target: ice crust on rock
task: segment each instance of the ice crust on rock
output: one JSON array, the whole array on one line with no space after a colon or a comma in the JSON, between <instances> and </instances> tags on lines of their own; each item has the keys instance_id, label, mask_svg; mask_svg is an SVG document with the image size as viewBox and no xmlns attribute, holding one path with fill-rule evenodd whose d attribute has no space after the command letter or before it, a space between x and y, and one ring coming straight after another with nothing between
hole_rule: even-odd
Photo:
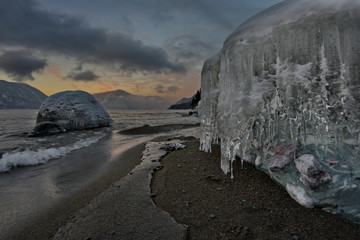
<instances>
[{"instance_id":1,"label":"ice crust on rock","mask_svg":"<svg viewBox=\"0 0 360 240\"><path fill-rule=\"evenodd\" d=\"M308 196L308 195L305 190L301 187L299 186L295 186L290 184L286 184L286 189L290 196L302 205L308 208L313 208L314 206L314 204L312 198Z\"/></svg>"},{"instance_id":2,"label":"ice crust on rock","mask_svg":"<svg viewBox=\"0 0 360 240\"><path fill-rule=\"evenodd\" d=\"M179 150L185 148L185 145L184 145L180 143L171 143L163 145L160 149L163 150L168 151L172 151Z\"/></svg>"},{"instance_id":3,"label":"ice crust on rock","mask_svg":"<svg viewBox=\"0 0 360 240\"><path fill-rule=\"evenodd\" d=\"M53 123L66 130L73 130L103 127L108 126L112 124L112 120L107 112L97 100L93 96L86 92L82 91L63 91L55 94L47 98L42 104L38 113L36 124L37 124L34 129L33 135L37 135L37 131L44 136L44 131L38 131L38 129L47 129L44 125L47 122Z\"/></svg>"},{"instance_id":4,"label":"ice crust on rock","mask_svg":"<svg viewBox=\"0 0 360 240\"><path fill-rule=\"evenodd\" d=\"M360 7L360 2L357 0L286 0L267 9L249 19L242 24L229 36L225 42L225 45L229 44L232 42L240 40L243 44L247 43L246 39L250 37L262 37L272 32L276 28L280 26L296 22L297 21L308 16L321 14L334 13L344 10L348 10Z\"/></svg>"},{"instance_id":5,"label":"ice crust on rock","mask_svg":"<svg viewBox=\"0 0 360 240\"><path fill-rule=\"evenodd\" d=\"M60 133L66 131L63 127L56 123L48 121L44 121L46 122L41 122L35 125L35 126L32 133L31 132L30 137L34 136L38 136L55 134Z\"/></svg>"},{"instance_id":6,"label":"ice crust on rock","mask_svg":"<svg viewBox=\"0 0 360 240\"><path fill-rule=\"evenodd\" d=\"M286 145L281 145L275 149L275 154L269 160L269 170L273 171L277 171L282 169L289 164L294 161L296 154L299 150L300 148L300 144L295 145L291 143Z\"/></svg>"},{"instance_id":7,"label":"ice crust on rock","mask_svg":"<svg viewBox=\"0 0 360 240\"><path fill-rule=\"evenodd\" d=\"M221 166L224 173L232 172L232 162L238 157L243 161L250 161L285 187L291 183L291 196L301 204L296 189L302 189L311 200L314 206L323 207L334 213L340 213L360 223L360 187L360 147L360 102L360 1L350 0L288 0L266 10L243 23L225 42L223 48L213 57L205 62L202 71L202 99L199 105L201 128L201 150L211 151L211 144L220 142L222 155ZM311 154L314 158L313 163L329 175L331 182L325 180L315 190L301 181L301 176L292 160L306 154ZM292 146L296 148L299 143L299 148L279 171L271 171L270 167L281 163L275 161L276 149L282 146ZM285 153L281 156L291 156Z\"/></svg>"},{"instance_id":8,"label":"ice crust on rock","mask_svg":"<svg viewBox=\"0 0 360 240\"><path fill-rule=\"evenodd\" d=\"M327 183L331 181L331 177L323 168L319 162L315 159L313 155L309 154L305 154L296 159L295 162L296 168L301 175L300 179L303 184L310 189L313 190L317 189L321 183Z\"/></svg>"}]
</instances>

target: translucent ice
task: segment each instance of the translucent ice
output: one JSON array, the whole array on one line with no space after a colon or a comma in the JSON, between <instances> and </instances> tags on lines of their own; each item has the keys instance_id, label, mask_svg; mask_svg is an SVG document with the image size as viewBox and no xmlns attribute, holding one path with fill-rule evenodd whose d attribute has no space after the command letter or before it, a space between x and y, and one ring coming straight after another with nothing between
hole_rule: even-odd
<instances>
[{"instance_id":1,"label":"translucent ice","mask_svg":"<svg viewBox=\"0 0 360 240\"><path fill-rule=\"evenodd\" d=\"M229 36L220 52L205 62L202 72L202 99L199 105L201 124L201 150L211 151L211 144L220 142L222 154L221 167L225 173L232 172L232 163L237 157L244 161L252 162L284 187L291 183L290 189L302 189L315 205L322 207L334 206L326 209L334 213L341 213L356 221L360 221L360 202L355 200L360 198L360 190L357 186L360 182L360 119L360 86L360 1L350 0L288 0L268 9L245 22ZM316 165L330 175L331 183L324 181L317 186L315 191L301 182L293 160L304 154L311 154L316 160ZM279 155L277 148L292 145L296 151L289 151ZM274 166L282 166L279 171L270 171L270 162ZM293 198L303 204L298 195L294 193ZM286 164L275 163L277 157Z\"/></svg>"}]
</instances>

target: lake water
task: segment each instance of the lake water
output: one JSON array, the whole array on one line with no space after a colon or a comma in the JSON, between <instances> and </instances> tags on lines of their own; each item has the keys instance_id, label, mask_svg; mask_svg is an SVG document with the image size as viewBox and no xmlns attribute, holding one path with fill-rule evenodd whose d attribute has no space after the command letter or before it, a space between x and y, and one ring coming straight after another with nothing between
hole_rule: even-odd
<instances>
[{"instance_id":1,"label":"lake water","mask_svg":"<svg viewBox=\"0 0 360 240\"><path fill-rule=\"evenodd\" d=\"M36 219L38 215L42 214L59 202L68 201L69 196L89 186L96 180L113 169L119 169L119 175L125 175L130 172L134 164L124 154L129 149L143 142L148 141L162 134L144 135L121 135L118 131L145 125L156 126L168 124L191 124L198 123L198 118L189 115L184 110L142 111L108 111L115 123L111 127L79 131L67 132L57 135L29 139L28 135L35 124L37 112L36 110L0 110L0 226L0 239L6 238L13 232L17 231L28 222Z\"/></svg>"},{"instance_id":2,"label":"lake water","mask_svg":"<svg viewBox=\"0 0 360 240\"><path fill-rule=\"evenodd\" d=\"M105 128L82 131L77 131L51 136L35 138L31 138L27 137L31 131L35 124L37 112L36 110L0 110L0 172L12 171L12 169L21 166L37 165L45 163L52 159L62 157L75 150L89 146L97 142L114 131L138 127L147 124L151 126L155 126L167 124L188 123L198 123L197 117L187 115L187 111L153 110L155 111L127 111L115 110L109 112L114 122L112 128Z\"/></svg>"}]
</instances>

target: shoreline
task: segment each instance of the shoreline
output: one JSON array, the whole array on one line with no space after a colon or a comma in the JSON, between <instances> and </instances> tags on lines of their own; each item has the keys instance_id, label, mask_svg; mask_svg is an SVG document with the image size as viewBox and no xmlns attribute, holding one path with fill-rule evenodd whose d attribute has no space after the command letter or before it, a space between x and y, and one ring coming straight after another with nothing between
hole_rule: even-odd
<instances>
[{"instance_id":1,"label":"shoreline","mask_svg":"<svg viewBox=\"0 0 360 240\"><path fill-rule=\"evenodd\" d=\"M183 143L187 148L171 152L161 159L163 169L154 173L151 185L152 190L155 195L153 200L157 206L166 211L178 222L188 226L188 240L193 239L360 239L360 225L343 218L324 211L320 209L311 209L303 207L290 197L286 191L266 174L251 164L244 162L243 168L240 161L234 161L234 177L232 181L229 174L225 176L220 167L220 151L219 146L214 145L212 153L207 153L199 151L199 139L188 141Z\"/></svg>"},{"instance_id":2,"label":"shoreline","mask_svg":"<svg viewBox=\"0 0 360 240\"><path fill-rule=\"evenodd\" d=\"M112 187L116 182L124 178L131 173L135 168L141 164L141 157L145 149L144 142L133 144L126 144L123 146L119 146L119 155L117 155L116 160L109 163L109 165L99 171L98 175L91 181L80 189L71 193L56 203L52 205L44 211L38 212L32 217L31 221L19 225L14 227L14 231L2 236L5 239L52 239L61 227L69 223L76 215L80 210L86 207L96 198L108 189ZM143 130L145 138L154 141L163 141L172 136L171 134L172 130L179 130L194 127L192 124L181 124L177 125L171 125L159 126L148 128L141 128L128 129L127 132L131 134L132 131L138 135ZM155 134L164 132L171 135L162 135L158 136Z\"/></svg>"},{"instance_id":3,"label":"shoreline","mask_svg":"<svg viewBox=\"0 0 360 240\"><path fill-rule=\"evenodd\" d=\"M269 176L246 162L242 168L240 161L234 161L234 177L232 181L229 175L224 175L220 167L220 148L214 145L212 154L199 151L199 139L177 135L185 127L181 125L173 132L166 126L156 126L153 133L163 132L167 134L156 135L148 142L157 143L171 140L180 141L185 145L184 149L173 151L167 153L151 155L145 160L140 158L147 155L146 145L142 143L123 151L118 157L127 159L128 165L115 161L102 172L101 176L84 188L65 199L8 239L90 239L189 239L342 239L360 239L360 226L346 219L331 214L319 209L307 209L296 203L280 185L276 184ZM151 134L148 127L144 127L144 135ZM142 128L135 128L134 132L139 133ZM120 172L121 167L126 169Z\"/></svg>"},{"instance_id":4,"label":"shoreline","mask_svg":"<svg viewBox=\"0 0 360 240\"><path fill-rule=\"evenodd\" d=\"M146 135L151 134L164 133L179 130L197 127L201 126L199 122L198 124L171 124L156 126L145 125L143 126L134 128L122 130L118 132L119 134L130 135Z\"/></svg>"},{"instance_id":5,"label":"shoreline","mask_svg":"<svg viewBox=\"0 0 360 240\"><path fill-rule=\"evenodd\" d=\"M138 239L181 240L185 239L186 233L186 226L178 223L166 212L156 206L152 200L153 194L151 193L150 184L153 172L162 169L159 159L168 153L163 148L167 146L172 146L178 144L180 140L168 140L166 141L148 141L145 145L145 150L142 155L142 159L141 164L137 165L129 174L120 180L114 183L107 189L96 197L85 207L78 211L74 217L66 225L62 226L56 234L54 239Z\"/></svg>"},{"instance_id":6,"label":"shoreline","mask_svg":"<svg viewBox=\"0 0 360 240\"><path fill-rule=\"evenodd\" d=\"M99 177L98 177L81 189L71 194L67 197L64 197L61 201L45 211L39 214L39 216L33 221L27 224L16 232L7 237L9 239L52 239L60 227L61 227L71 220L79 210L85 207L95 198L111 186L115 182L124 177L135 168L134 167L140 163L140 157L144 149L144 144L140 143L126 150L118 156L118 158L126 161L118 161L122 163L121 165L113 163L104 170Z\"/></svg>"}]
</instances>

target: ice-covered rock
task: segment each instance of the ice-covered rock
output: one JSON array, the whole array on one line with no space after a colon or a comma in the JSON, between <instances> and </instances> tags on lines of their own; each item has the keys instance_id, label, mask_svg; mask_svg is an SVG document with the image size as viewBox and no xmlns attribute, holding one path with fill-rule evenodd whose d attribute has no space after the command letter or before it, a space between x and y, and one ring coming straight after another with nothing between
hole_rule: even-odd
<instances>
[{"instance_id":1,"label":"ice-covered rock","mask_svg":"<svg viewBox=\"0 0 360 240\"><path fill-rule=\"evenodd\" d=\"M179 150L185 148L185 145L184 145L180 143L168 143L170 144L165 144L161 147L159 148L162 150L168 151L172 151Z\"/></svg>"},{"instance_id":2,"label":"ice-covered rock","mask_svg":"<svg viewBox=\"0 0 360 240\"><path fill-rule=\"evenodd\" d=\"M308 208L312 208L314 207L314 203L311 197L309 197L305 190L301 187L299 186L295 186L290 184L286 184L286 189L290 196L302 205Z\"/></svg>"},{"instance_id":3,"label":"ice-covered rock","mask_svg":"<svg viewBox=\"0 0 360 240\"><path fill-rule=\"evenodd\" d=\"M360 0L287 0L276 5L251 18L238 27L228 38L220 52L204 63L201 82L202 97L199 107L201 126L201 150L211 151L211 144L220 141L222 154L221 167L225 173L232 172L232 162L237 157L253 163L286 188L293 198L302 204L323 207L334 213L340 213L356 221L360 222L360 158L360 28ZM310 165L323 168L314 176L307 170L301 175L292 161L305 154L311 154L314 158ZM328 175L319 174L327 172L332 180L318 188L311 183L320 176L320 182L324 183L329 181ZM300 143L299 148L292 157L290 149L296 149L296 143ZM282 146L287 146L287 151L273 153ZM318 191L313 191L314 186Z\"/></svg>"},{"instance_id":4,"label":"ice-covered rock","mask_svg":"<svg viewBox=\"0 0 360 240\"><path fill-rule=\"evenodd\" d=\"M300 144L295 145L291 144L286 144L288 145L281 145L276 148L274 156L271 157L269 162L269 170L273 171L277 171L282 169L287 165L294 161L296 154L299 150L300 146Z\"/></svg>"},{"instance_id":5,"label":"ice-covered rock","mask_svg":"<svg viewBox=\"0 0 360 240\"><path fill-rule=\"evenodd\" d=\"M97 100L89 93L82 91L63 91L55 94L47 98L42 104L38 113L36 124L32 135L42 134L41 135L56 133L65 130L73 130L103 127L108 126L112 124L112 120L107 112Z\"/></svg>"},{"instance_id":6,"label":"ice-covered rock","mask_svg":"<svg viewBox=\"0 0 360 240\"><path fill-rule=\"evenodd\" d=\"M35 126L31 134L30 133L31 138L33 136L42 136L54 134L60 133L66 131L63 127L56 123L55 122L45 121L46 122L41 122L35 125Z\"/></svg>"},{"instance_id":7,"label":"ice-covered rock","mask_svg":"<svg viewBox=\"0 0 360 240\"><path fill-rule=\"evenodd\" d=\"M318 161L317 162L315 158L313 155L309 154L305 154L296 159L295 161L296 169L300 172L301 176L300 180L301 180L304 185L310 189L313 190L317 189L321 183L328 183L331 181L331 177L329 173L326 172Z\"/></svg>"}]
</instances>

